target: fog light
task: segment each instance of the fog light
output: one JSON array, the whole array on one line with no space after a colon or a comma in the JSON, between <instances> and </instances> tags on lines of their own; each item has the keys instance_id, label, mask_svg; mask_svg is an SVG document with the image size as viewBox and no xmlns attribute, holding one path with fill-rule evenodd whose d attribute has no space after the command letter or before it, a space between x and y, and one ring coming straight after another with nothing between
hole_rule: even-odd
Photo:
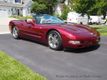
<instances>
[{"instance_id":1,"label":"fog light","mask_svg":"<svg viewBox=\"0 0 107 80\"><path fill-rule=\"evenodd\" d=\"M80 41L69 41L70 44L80 44Z\"/></svg>"}]
</instances>

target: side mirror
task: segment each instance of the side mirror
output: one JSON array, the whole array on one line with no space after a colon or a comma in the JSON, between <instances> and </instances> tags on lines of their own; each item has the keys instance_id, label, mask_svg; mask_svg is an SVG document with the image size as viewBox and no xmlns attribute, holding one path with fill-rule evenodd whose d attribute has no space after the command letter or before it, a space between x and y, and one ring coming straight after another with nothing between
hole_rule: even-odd
<instances>
[{"instance_id":1,"label":"side mirror","mask_svg":"<svg viewBox=\"0 0 107 80\"><path fill-rule=\"evenodd\" d=\"M25 21L29 24L35 25L33 24L35 24L35 20L33 19L28 19Z\"/></svg>"}]
</instances>

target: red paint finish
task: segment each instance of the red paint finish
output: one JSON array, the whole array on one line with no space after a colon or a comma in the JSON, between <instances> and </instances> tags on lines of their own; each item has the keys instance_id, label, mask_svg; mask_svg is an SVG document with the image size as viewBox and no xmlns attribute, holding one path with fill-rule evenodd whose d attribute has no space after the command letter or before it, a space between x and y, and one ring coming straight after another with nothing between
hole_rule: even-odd
<instances>
[{"instance_id":1,"label":"red paint finish","mask_svg":"<svg viewBox=\"0 0 107 80\"><path fill-rule=\"evenodd\" d=\"M62 40L62 43L64 48L68 47L75 48L82 48L91 46L96 45L98 44L100 40L100 36L98 32L95 30L89 27L90 26L75 24L37 24L33 21L32 23L27 23L27 21L23 20L13 20L12 22L11 20L9 24L10 32L15 25L19 30L19 33L21 37L25 37L37 40L37 41L47 44L47 40L48 32L52 30L55 30L59 32L61 36ZM80 41L80 44L73 44L69 42L72 41Z\"/></svg>"}]
</instances>

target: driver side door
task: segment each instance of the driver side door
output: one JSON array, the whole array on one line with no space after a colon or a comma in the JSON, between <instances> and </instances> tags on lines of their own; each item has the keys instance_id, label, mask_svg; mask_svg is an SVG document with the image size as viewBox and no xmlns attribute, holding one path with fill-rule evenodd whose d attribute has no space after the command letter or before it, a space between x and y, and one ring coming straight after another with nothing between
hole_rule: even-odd
<instances>
[{"instance_id":1,"label":"driver side door","mask_svg":"<svg viewBox=\"0 0 107 80\"><path fill-rule=\"evenodd\" d=\"M42 30L41 26L37 25L39 24L34 24L28 23L25 21L22 26L23 28L22 27L22 32L26 38L40 40L42 37L42 31L41 28Z\"/></svg>"}]
</instances>

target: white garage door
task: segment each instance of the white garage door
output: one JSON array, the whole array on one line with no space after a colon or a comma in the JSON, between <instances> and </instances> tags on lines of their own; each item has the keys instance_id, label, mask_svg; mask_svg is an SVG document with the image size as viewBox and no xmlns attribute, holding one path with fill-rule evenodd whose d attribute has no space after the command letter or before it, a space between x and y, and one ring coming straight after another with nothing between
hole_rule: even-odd
<instances>
[{"instance_id":1,"label":"white garage door","mask_svg":"<svg viewBox=\"0 0 107 80\"><path fill-rule=\"evenodd\" d=\"M4 17L8 17L8 11L9 10L5 9L0 8L0 18Z\"/></svg>"}]
</instances>

